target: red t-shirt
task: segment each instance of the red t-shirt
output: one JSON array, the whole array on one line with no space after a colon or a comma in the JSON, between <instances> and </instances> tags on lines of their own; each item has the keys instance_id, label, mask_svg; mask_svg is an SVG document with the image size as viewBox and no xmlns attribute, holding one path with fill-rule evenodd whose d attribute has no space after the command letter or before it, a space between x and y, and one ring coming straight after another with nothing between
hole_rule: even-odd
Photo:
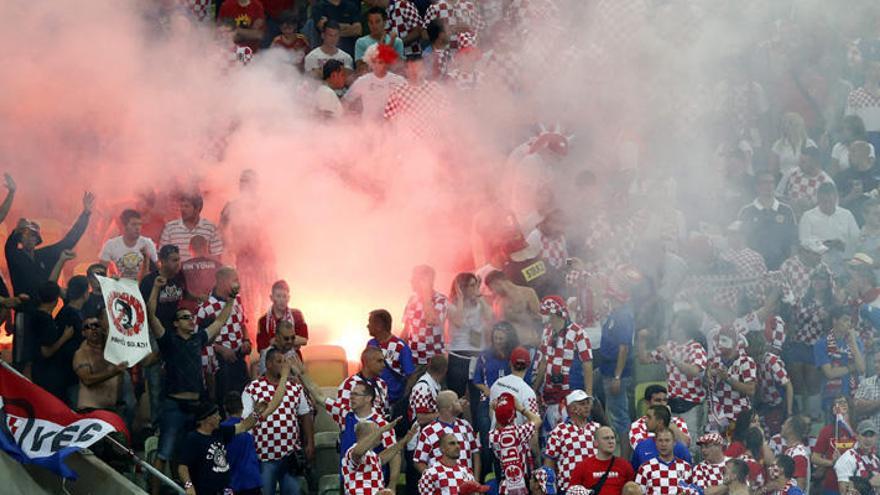
<instances>
[{"instance_id":1,"label":"red t-shirt","mask_svg":"<svg viewBox=\"0 0 880 495\"><path fill-rule=\"evenodd\" d=\"M729 458L738 458L747 452L747 451L743 443L739 441L733 441L724 451L724 455Z\"/></svg>"},{"instance_id":2,"label":"red t-shirt","mask_svg":"<svg viewBox=\"0 0 880 495\"><path fill-rule=\"evenodd\" d=\"M272 316L273 320L272 325L269 325L266 313L258 319L257 346L257 350L260 351L271 345L275 335L275 329L280 320ZM291 309L291 314L294 326L295 335L301 337L308 339L309 335L308 330L308 326L305 321L302 312L297 309Z\"/></svg>"},{"instance_id":3,"label":"red t-shirt","mask_svg":"<svg viewBox=\"0 0 880 495\"><path fill-rule=\"evenodd\" d=\"M835 448L841 454L855 445L856 439L851 435L842 427L838 428L837 439L834 438L835 431L835 426L833 423L823 427L820 431L813 451L820 454L823 459L832 459ZM826 469L822 485L824 489L831 491L837 492L839 488L835 472L832 466Z\"/></svg>"},{"instance_id":4,"label":"red t-shirt","mask_svg":"<svg viewBox=\"0 0 880 495\"><path fill-rule=\"evenodd\" d=\"M222 3L217 19L234 19L237 27L248 29L253 27L254 23L258 20L265 20L265 12L262 3L258 0L250 0L250 3L245 7L241 7L237 0L227 0ZM247 46L256 51L260 45L260 41L249 41L240 45Z\"/></svg>"},{"instance_id":5,"label":"red t-shirt","mask_svg":"<svg viewBox=\"0 0 880 495\"><path fill-rule=\"evenodd\" d=\"M208 297L215 284L217 270L223 265L215 259L204 257L199 257L197 258L192 258L182 263L181 268L187 284L187 290L196 297Z\"/></svg>"},{"instance_id":6,"label":"red t-shirt","mask_svg":"<svg viewBox=\"0 0 880 495\"><path fill-rule=\"evenodd\" d=\"M295 9L295 0L260 0L267 16L277 19L285 11Z\"/></svg>"},{"instance_id":7,"label":"red t-shirt","mask_svg":"<svg viewBox=\"0 0 880 495\"><path fill-rule=\"evenodd\" d=\"M591 456L576 465L571 475L569 486L576 485L581 485L588 489L596 485L608 469L609 461L600 460L594 456ZM635 474L630 463L621 458L615 457L614 463L602 488L597 495L620 495L625 484L630 481L634 480Z\"/></svg>"}]
</instances>

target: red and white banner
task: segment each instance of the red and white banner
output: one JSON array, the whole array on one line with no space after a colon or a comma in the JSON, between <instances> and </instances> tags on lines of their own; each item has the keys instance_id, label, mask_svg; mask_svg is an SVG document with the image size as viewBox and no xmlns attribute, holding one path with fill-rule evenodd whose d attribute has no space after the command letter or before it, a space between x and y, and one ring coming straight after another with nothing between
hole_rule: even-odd
<instances>
[{"instance_id":1,"label":"red and white banner","mask_svg":"<svg viewBox=\"0 0 880 495\"><path fill-rule=\"evenodd\" d=\"M109 323L109 331L104 353L104 359L113 364L127 362L130 367L138 363L152 352L149 336L147 309L135 280L127 279L115 279L98 276L97 278L101 286Z\"/></svg>"},{"instance_id":2,"label":"red and white banner","mask_svg":"<svg viewBox=\"0 0 880 495\"><path fill-rule=\"evenodd\" d=\"M83 448L87 448L106 435L115 431L129 435L120 416L108 411L96 411L85 414L74 413L62 401L9 368L7 364L0 362L0 448L21 463L40 465L66 478L75 478L76 474L64 464L64 457Z\"/></svg>"}]
</instances>

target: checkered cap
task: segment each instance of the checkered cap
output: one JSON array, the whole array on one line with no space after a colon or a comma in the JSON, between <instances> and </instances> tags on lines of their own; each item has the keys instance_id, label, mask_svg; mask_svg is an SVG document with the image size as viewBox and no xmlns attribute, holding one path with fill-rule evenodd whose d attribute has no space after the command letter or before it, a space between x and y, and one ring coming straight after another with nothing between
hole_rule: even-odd
<instances>
[{"instance_id":1,"label":"checkered cap","mask_svg":"<svg viewBox=\"0 0 880 495\"><path fill-rule=\"evenodd\" d=\"M554 314L566 320L570 317L567 305L561 296L555 295L551 295L543 298L541 302L540 311L541 315L549 315Z\"/></svg>"},{"instance_id":2,"label":"checkered cap","mask_svg":"<svg viewBox=\"0 0 880 495\"><path fill-rule=\"evenodd\" d=\"M591 495L590 490L580 485L571 485L566 492L566 495Z\"/></svg>"},{"instance_id":3,"label":"checkered cap","mask_svg":"<svg viewBox=\"0 0 880 495\"><path fill-rule=\"evenodd\" d=\"M467 48L476 48L476 37L473 33L469 32L463 32L458 34L459 50L463 50Z\"/></svg>"},{"instance_id":4,"label":"checkered cap","mask_svg":"<svg viewBox=\"0 0 880 495\"><path fill-rule=\"evenodd\" d=\"M713 433L707 433L699 437L697 444L702 446L703 445L724 445L724 440L720 434L712 432Z\"/></svg>"}]
</instances>

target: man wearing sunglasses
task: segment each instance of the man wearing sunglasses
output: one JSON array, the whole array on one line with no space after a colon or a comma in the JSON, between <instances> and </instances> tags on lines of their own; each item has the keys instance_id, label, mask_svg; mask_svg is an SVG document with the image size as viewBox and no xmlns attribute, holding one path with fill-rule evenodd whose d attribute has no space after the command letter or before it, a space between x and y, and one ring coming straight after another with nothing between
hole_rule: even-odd
<instances>
[{"instance_id":1,"label":"man wearing sunglasses","mask_svg":"<svg viewBox=\"0 0 880 495\"><path fill-rule=\"evenodd\" d=\"M167 330L157 315L157 309L159 294L168 282L164 276L159 276L155 279L148 301L149 326L165 362L165 372L164 394L160 414L160 434L156 467L161 470L174 453L176 444L182 435L186 433L185 426L193 422L195 412L202 398L207 396L202 368L202 351L216 337L227 322L234 307L230 304L224 305L213 322L201 328L196 328L193 313L187 308L178 308L172 323L173 327ZM237 296L237 290L233 290L231 297ZM159 487L154 486L154 494Z\"/></svg>"},{"instance_id":2,"label":"man wearing sunglasses","mask_svg":"<svg viewBox=\"0 0 880 495\"><path fill-rule=\"evenodd\" d=\"M867 479L874 488L880 486L880 458L876 455L875 450L877 443L877 434L878 428L871 419L860 421L857 427L857 442L853 447L842 454L834 464L834 468L838 481L839 493L844 494L850 493L853 477L859 477Z\"/></svg>"},{"instance_id":3,"label":"man wearing sunglasses","mask_svg":"<svg viewBox=\"0 0 880 495\"><path fill-rule=\"evenodd\" d=\"M122 384L122 375L128 367L128 363L124 362L114 365L104 359L104 349L107 337L107 332L96 315L92 315L85 318L83 322L82 330L84 341L74 355L73 360L73 369L79 380L78 401L76 405L78 410L106 409L115 410L119 400L120 388Z\"/></svg>"}]
</instances>

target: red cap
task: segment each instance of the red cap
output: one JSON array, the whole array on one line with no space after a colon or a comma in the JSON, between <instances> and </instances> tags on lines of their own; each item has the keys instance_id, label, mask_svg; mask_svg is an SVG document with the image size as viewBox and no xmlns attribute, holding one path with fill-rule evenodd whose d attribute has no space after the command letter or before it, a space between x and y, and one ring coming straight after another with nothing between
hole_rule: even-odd
<instances>
[{"instance_id":1,"label":"red cap","mask_svg":"<svg viewBox=\"0 0 880 495\"><path fill-rule=\"evenodd\" d=\"M518 346L511 352L510 359L510 365L523 365L528 366L530 363L530 355L528 350L522 346Z\"/></svg>"},{"instance_id":2,"label":"red cap","mask_svg":"<svg viewBox=\"0 0 880 495\"><path fill-rule=\"evenodd\" d=\"M515 398L509 393L502 393L496 401L495 414L496 421L503 426L505 426L513 422L516 414L515 405Z\"/></svg>"}]
</instances>

